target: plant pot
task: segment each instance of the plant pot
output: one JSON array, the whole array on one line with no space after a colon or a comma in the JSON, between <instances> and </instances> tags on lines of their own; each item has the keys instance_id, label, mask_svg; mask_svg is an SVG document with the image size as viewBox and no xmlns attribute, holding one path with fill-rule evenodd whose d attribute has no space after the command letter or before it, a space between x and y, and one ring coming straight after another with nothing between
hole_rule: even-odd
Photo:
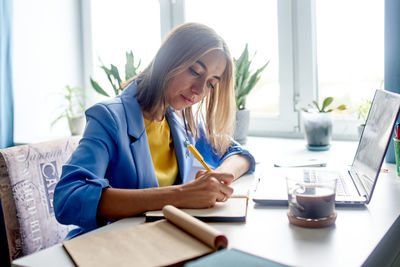
<instances>
[{"instance_id":1,"label":"plant pot","mask_svg":"<svg viewBox=\"0 0 400 267\"><path fill-rule=\"evenodd\" d=\"M332 120L329 113L317 113L303 112L302 115L305 134L307 141L307 147L309 150L318 151L328 150L330 146L331 139L332 133Z\"/></svg>"},{"instance_id":2,"label":"plant pot","mask_svg":"<svg viewBox=\"0 0 400 267\"><path fill-rule=\"evenodd\" d=\"M81 117L76 117L70 118L69 122L69 126L72 137L73 136L82 134L84 130L86 121L84 116L79 116Z\"/></svg>"},{"instance_id":3,"label":"plant pot","mask_svg":"<svg viewBox=\"0 0 400 267\"><path fill-rule=\"evenodd\" d=\"M244 110L237 110L236 115L236 123L234 135L234 139L238 142L243 145L246 144L249 126L250 114L250 110L246 109L242 109Z\"/></svg>"}]
</instances>

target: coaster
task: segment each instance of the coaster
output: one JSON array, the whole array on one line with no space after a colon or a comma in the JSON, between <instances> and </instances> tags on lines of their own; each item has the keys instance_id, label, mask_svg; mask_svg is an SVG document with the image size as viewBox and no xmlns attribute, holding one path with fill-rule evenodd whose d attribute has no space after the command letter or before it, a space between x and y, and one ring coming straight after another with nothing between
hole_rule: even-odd
<instances>
[{"instance_id":1,"label":"coaster","mask_svg":"<svg viewBox=\"0 0 400 267\"><path fill-rule=\"evenodd\" d=\"M323 145L319 146L307 145L307 149L311 151L326 151L330 149L330 145Z\"/></svg>"},{"instance_id":2,"label":"coaster","mask_svg":"<svg viewBox=\"0 0 400 267\"><path fill-rule=\"evenodd\" d=\"M330 216L326 218L318 219L303 219L297 218L292 215L290 211L288 211L287 214L290 223L301 227L314 228L326 227L331 225L334 224L337 217L337 213L336 211Z\"/></svg>"}]
</instances>

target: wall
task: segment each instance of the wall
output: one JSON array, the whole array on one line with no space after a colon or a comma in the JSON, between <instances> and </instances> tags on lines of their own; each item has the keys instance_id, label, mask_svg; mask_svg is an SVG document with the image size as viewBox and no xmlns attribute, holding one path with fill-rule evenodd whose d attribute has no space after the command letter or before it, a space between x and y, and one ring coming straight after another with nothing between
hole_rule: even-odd
<instances>
[{"instance_id":1,"label":"wall","mask_svg":"<svg viewBox=\"0 0 400 267\"><path fill-rule=\"evenodd\" d=\"M80 24L80 0L38 0L34 1L28 0L14 0L13 43L13 66L14 110L15 114L14 125L15 129L14 136L14 142L35 142L68 135L69 133L66 120L59 121L53 128L49 127L52 121L57 116L62 98L62 90L67 84L72 86L83 85L82 48Z\"/></svg>"},{"instance_id":2,"label":"wall","mask_svg":"<svg viewBox=\"0 0 400 267\"><path fill-rule=\"evenodd\" d=\"M400 26L400 19L399 15L400 7L400 2L396 0L385 0L385 78L384 76L385 84L385 90L391 91L396 93L400 93ZM386 162L391 163L395 163L394 147L393 140L391 140L386 155ZM400 115L397 119L398 122L400 122ZM393 135L394 138L394 132Z\"/></svg>"}]
</instances>

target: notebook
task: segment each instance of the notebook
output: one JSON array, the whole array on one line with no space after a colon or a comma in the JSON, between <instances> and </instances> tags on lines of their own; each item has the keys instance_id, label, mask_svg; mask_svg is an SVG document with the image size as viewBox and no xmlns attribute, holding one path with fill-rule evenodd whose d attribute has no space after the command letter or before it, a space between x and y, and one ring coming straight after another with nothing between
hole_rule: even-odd
<instances>
[{"instance_id":1,"label":"notebook","mask_svg":"<svg viewBox=\"0 0 400 267\"><path fill-rule=\"evenodd\" d=\"M248 202L248 190L235 190L234 194L225 202L219 202L211 208L201 209L180 209L190 215L204 222L229 222L242 223L246 221L247 210ZM164 218L163 211L150 211L145 213L145 222L151 222L156 221Z\"/></svg>"},{"instance_id":2,"label":"notebook","mask_svg":"<svg viewBox=\"0 0 400 267\"><path fill-rule=\"evenodd\" d=\"M268 173L268 177L261 178L259 183L253 196L253 201L259 204L266 205L288 205L285 177L295 174L303 176L304 180L318 179L318 177L334 176L338 178L336 201L336 205L364 205L370 202L390 140L392 136L394 125L399 113L400 107L400 95L386 91L380 90L376 90L371 106L364 130L360 139L351 167L347 168L343 167L343 170L329 170L313 168L296 169L282 168L275 168Z\"/></svg>"}]
</instances>

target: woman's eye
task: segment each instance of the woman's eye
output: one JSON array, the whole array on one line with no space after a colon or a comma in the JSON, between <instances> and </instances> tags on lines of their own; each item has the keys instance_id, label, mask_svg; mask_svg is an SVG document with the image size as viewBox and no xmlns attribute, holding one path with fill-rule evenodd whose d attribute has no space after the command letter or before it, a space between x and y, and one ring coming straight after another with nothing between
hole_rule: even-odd
<instances>
[{"instance_id":1,"label":"woman's eye","mask_svg":"<svg viewBox=\"0 0 400 267\"><path fill-rule=\"evenodd\" d=\"M209 89L210 88L214 90L215 88L215 86L210 82L208 82Z\"/></svg>"},{"instance_id":2,"label":"woman's eye","mask_svg":"<svg viewBox=\"0 0 400 267\"><path fill-rule=\"evenodd\" d=\"M190 67L189 69L191 73L195 76L200 76L200 74L194 70L194 69Z\"/></svg>"}]
</instances>

